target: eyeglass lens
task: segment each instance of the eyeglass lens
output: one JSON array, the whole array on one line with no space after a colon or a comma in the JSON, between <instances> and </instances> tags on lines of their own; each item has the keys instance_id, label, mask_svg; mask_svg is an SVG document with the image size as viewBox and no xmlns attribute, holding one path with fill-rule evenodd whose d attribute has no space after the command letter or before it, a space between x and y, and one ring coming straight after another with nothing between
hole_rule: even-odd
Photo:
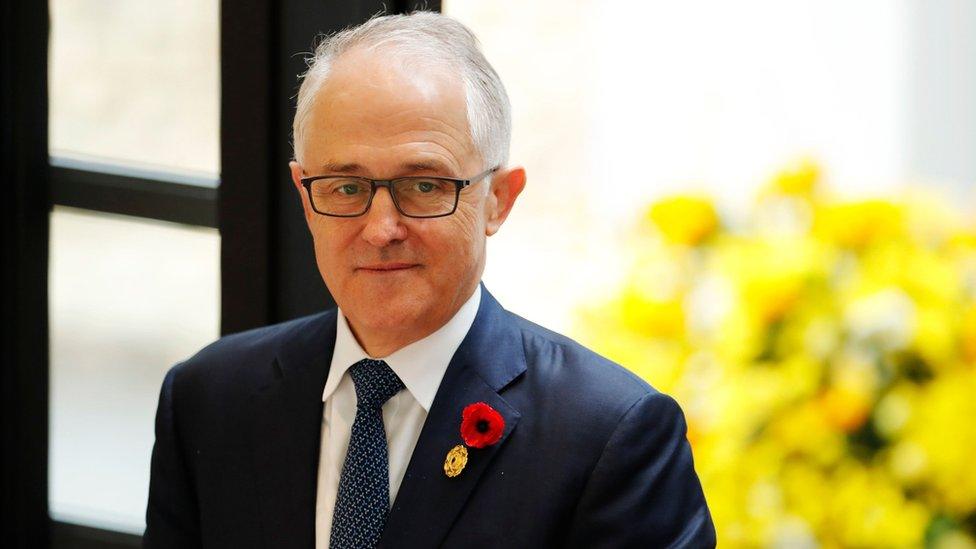
<instances>
[{"instance_id":1,"label":"eyeglass lens","mask_svg":"<svg viewBox=\"0 0 976 549\"><path fill-rule=\"evenodd\" d=\"M391 189L394 200L403 214L410 216L435 216L449 213L456 207L457 193L454 181L435 178L418 178L399 178L392 182ZM329 178L314 180L310 186L310 194L313 205L317 211L327 214L348 216L361 214L365 212L370 199L371 185L369 181L355 178Z\"/></svg>"}]
</instances>

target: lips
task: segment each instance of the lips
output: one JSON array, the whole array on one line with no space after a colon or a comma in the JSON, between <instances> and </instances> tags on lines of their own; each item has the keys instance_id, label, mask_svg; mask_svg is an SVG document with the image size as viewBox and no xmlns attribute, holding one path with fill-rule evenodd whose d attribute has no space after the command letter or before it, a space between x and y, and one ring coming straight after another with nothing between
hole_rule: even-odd
<instances>
[{"instance_id":1,"label":"lips","mask_svg":"<svg viewBox=\"0 0 976 549\"><path fill-rule=\"evenodd\" d=\"M384 272L404 270L418 266L417 264L403 263L385 263L381 264L364 265L358 268L361 270L376 272Z\"/></svg>"}]
</instances>

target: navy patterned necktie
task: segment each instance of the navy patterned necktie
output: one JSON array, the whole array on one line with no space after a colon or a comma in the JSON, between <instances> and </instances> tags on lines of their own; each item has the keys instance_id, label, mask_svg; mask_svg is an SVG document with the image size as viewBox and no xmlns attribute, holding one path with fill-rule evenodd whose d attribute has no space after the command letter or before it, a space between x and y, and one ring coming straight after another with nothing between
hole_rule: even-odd
<instances>
[{"instance_id":1,"label":"navy patterned necktie","mask_svg":"<svg viewBox=\"0 0 976 549\"><path fill-rule=\"evenodd\" d=\"M330 536L330 549L353 549L374 548L379 539L389 512L389 470L387 441L382 414L382 406L390 398L405 387L402 381L390 367L382 360L363 359L352 366L349 371L354 382L357 396L357 412L352 427L347 453L340 477Z\"/></svg>"}]
</instances>

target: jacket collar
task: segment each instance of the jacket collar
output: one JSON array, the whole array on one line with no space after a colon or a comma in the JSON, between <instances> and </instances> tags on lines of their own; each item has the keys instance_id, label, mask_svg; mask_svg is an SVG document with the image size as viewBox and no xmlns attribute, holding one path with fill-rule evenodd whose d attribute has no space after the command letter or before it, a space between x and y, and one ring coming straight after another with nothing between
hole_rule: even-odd
<instances>
[{"instance_id":1,"label":"jacket collar","mask_svg":"<svg viewBox=\"0 0 976 549\"><path fill-rule=\"evenodd\" d=\"M277 355L264 375L248 407L252 411L251 440L253 471L261 529L266 547L313 547L315 539L316 480L322 416L321 392L327 376L335 338L336 309L332 309L293 323L287 331L280 334Z\"/></svg>"}]
</instances>

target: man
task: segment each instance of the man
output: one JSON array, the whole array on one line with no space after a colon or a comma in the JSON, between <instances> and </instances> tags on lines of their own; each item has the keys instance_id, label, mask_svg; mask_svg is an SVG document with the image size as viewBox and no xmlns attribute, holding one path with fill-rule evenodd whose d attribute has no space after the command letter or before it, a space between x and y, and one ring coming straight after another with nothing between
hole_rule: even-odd
<instances>
[{"instance_id":1,"label":"man","mask_svg":"<svg viewBox=\"0 0 976 549\"><path fill-rule=\"evenodd\" d=\"M525 185L525 170L507 165L510 125L509 102L498 76L483 57L471 32L451 18L424 12L379 18L338 34L318 47L301 87L294 126L295 159L289 167L314 243L318 269L339 308L288 322L222 338L169 371L163 383L158 409L145 542L148 547L695 547L715 546L715 532L692 461L683 414L675 401L627 371L570 340L506 311L479 281L485 265L486 238L499 230Z\"/></svg>"}]
</instances>

